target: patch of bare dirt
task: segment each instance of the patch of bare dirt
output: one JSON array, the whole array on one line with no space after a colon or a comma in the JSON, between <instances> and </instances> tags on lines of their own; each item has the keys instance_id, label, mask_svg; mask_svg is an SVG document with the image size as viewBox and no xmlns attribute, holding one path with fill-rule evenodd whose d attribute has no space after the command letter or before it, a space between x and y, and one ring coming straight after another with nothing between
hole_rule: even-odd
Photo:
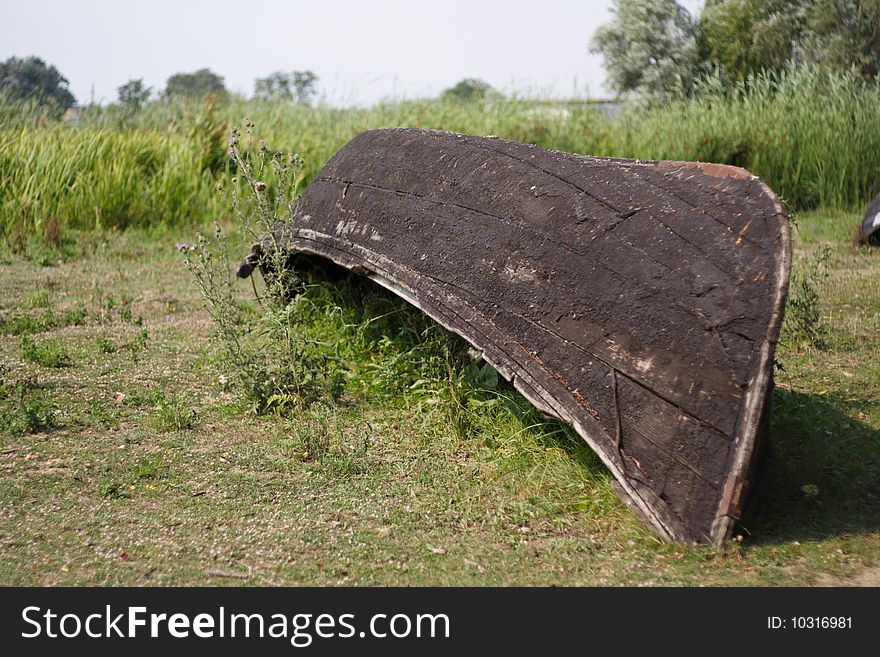
<instances>
[{"instance_id":1,"label":"patch of bare dirt","mask_svg":"<svg viewBox=\"0 0 880 657\"><path fill-rule=\"evenodd\" d=\"M826 573L820 574L816 580L816 586L827 587L839 587L843 586L852 587L880 587L880 566L873 566L862 570L849 577L839 577Z\"/></svg>"}]
</instances>

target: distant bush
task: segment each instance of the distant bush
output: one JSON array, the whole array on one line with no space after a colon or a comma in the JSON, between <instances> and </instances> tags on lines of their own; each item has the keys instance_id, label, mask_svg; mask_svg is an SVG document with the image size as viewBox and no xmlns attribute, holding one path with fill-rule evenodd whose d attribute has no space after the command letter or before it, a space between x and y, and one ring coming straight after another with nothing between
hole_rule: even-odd
<instances>
[{"instance_id":1,"label":"distant bush","mask_svg":"<svg viewBox=\"0 0 880 657\"><path fill-rule=\"evenodd\" d=\"M164 94L168 98L179 96L197 98L204 98L213 94L219 97L226 97L228 93L224 84L224 78L206 68L190 73L178 73L171 76L167 81Z\"/></svg>"},{"instance_id":2,"label":"distant bush","mask_svg":"<svg viewBox=\"0 0 880 657\"><path fill-rule=\"evenodd\" d=\"M446 89L441 95L441 99L462 102L468 102L482 100L495 93L492 87L486 82L480 79L468 78L460 81L452 87Z\"/></svg>"}]
</instances>

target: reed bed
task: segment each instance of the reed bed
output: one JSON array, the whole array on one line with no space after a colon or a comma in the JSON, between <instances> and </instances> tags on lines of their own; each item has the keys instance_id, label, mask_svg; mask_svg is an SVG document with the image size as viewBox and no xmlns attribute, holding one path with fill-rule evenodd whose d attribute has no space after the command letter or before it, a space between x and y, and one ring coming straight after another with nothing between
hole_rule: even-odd
<instances>
[{"instance_id":1,"label":"reed bed","mask_svg":"<svg viewBox=\"0 0 880 657\"><path fill-rule=\"evenodd\" d=\"M183 224L215 213L220 201L214 189L214 173L206 164L203 148L194 140L173 132L158 132L135 129L115 131L92 128L70 128L57 123L46 127L2 129L0 134L0 226L6 234L12 231L44 232L54 226L94 229L119 228L155 224Z\"/></svg>"},{"instance_id":2,"label":"reed bed","mask_svg":"<svg viewBox=\"0 0 880 657\"><path fill-rule=\"evenodd\" d=\"M47 226L98 228L201 223L217 218L222 204L215 190L220 182L228 185L232 174L225 153L224 135L246 115L256 124L255 135L273 149L298 152L305 160L305 180L309 180L344 143L363 130L384 127L424 127L500 137L580 154L639 158L711 161L743 166L761 177L795 209L857 209L880 191L880 84L864 82L853 76L833 75L814 67L759 75L731 87L715 79L706 79L693 97L656 105L625 105L612 116L587 103L556 103L512 98L470 104L427 100L382 103L368 108L311 107L235 98L221 105L211 102L152 102L135 115L116 107L92 110L78 126L66 125L32 105L0 104L0 230L1 234L45 232Z\"/></svg>"}]
</instances>

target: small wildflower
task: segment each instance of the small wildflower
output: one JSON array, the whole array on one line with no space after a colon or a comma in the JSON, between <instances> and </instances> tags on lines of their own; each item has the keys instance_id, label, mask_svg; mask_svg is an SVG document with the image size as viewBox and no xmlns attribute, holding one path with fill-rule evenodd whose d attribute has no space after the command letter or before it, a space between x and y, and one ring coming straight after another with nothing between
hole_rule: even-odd
<instances>
[{"instance_id":1,"label":"small wildflower","mask_svg":"<svg viewBox=\"0 0 880 657\"><path fill-rule=\"evenodd\" d=\"M176 249L179 251L183 252L183 251L187 250L188 246L185 242L178 242L176 245Z\"/></svg>"},{"instance_id":2,"label":"small wildflower","mask_svg":"<svg viewBox=\"0 0 880 657\"><path fill-rule=\"evenodd\" d=\"M232 145L234 142L235 141L233 137L231 136L226 138L228 139L226 140L229 145Z\"/></svg>"},{"instance_id":3,"label":"small wildflower","mask_svg":"<svg viewBox=\"0 0 880 657\"><path fill-rule=\"evenodd\" d=\"M233 156L232 155L234 154L234 150L232 148L228 148L230 149L227 149L227 155Z\"/></svg>"},{"instance_id":4,"label":"small wildflower","mask_svg":"<svg viewBox=\"0 0 880 657\"><path fill-rule=\"evenodd\" d=\"M219 222L218 220L214 220L213 223L214 226L218 228L219 228Z\"/></svg>"},{"instance_id":5,"label":"small wildflower","mask_svg":"<svg viewBox=\"0 0 880 657\"><path fill-rule=\"evenodd\" d=\"M228 380L226 376L222 374L218 377L218 380L219 384L225 388L228 384Z\"/></svg>"}]
</instances>

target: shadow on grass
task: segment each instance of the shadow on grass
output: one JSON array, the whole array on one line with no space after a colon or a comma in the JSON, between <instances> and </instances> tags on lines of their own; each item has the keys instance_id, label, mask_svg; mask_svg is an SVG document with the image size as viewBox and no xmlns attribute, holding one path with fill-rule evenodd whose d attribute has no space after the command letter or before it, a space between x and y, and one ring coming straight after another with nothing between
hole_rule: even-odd
<instances>
[{"instance_id":1,"label":"shadow on grass","mask_svg":"<svg viewBox=\"0 0 880 657\"><path fill-rule=\"evenodd\" d=\"M756 545L880 531L880 432L837 410L847 402L828 397L777 388L774 394L770 433L770 454L764 466L760 482L753 492L751 517L743 523Z\"/></svg>"},{"instance_id":2,"label":"shadow on grass","mask_svg":"<svg viewBox=\"0 0 880 657\"><path fill-rule=\"evenodd\" d=\"M749 513L742 525L753 546L880 531L880 431L837 410L854 404L846 400L777 388L774 392L769 441L770 452L751 496ZM365 343L378 344L384 340L394 344L381 366L389 371L386 377L401 386L385 392L405 395L415 377L434 376L440 379L464 368L469 361L466 342L438 325L410 305L378 285L335 266L320 265L313 280L330 281L323 290L351 324L359 327ZM504 398L510 412L518 417L523 426L541 428L538 445L561 449L597 479L612 477L592 451L563 423L548 419L514 391L510 384L499 380L495 392ZM453 425L464 435L474 418L452 416ZM432 360L442 364L441 368L424 366ZM364 360L363 352L351 355Z\"/></svg>"}]
</instances>

